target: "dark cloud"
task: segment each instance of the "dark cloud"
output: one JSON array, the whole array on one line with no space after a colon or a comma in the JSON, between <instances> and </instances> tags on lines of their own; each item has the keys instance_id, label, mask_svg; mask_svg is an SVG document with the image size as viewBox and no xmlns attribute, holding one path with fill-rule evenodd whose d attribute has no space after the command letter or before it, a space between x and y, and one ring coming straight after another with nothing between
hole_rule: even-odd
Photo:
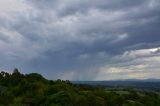
<instances>
[{"instance_id":1,"label":"dark cloud","mask_svg":"<svg viewBox=\"0 0 160 106\"><path fill-rule=\"evenodd\" d=\"M121 62L126 71L128 72L128 77L126 78L135 77L129 74L134 73L139 78L137 70L132 68L133 72L129 72L125 68L129 65L125 63L129 61L127 58L132 59L137 62L129 62L132 66L143 63L150 64L150 62L146 62L146 58L139 62L135 57L139 58L139 55L144 58L150 57L152 61L155 59L152 54L147 54L147 57L143 54L144 51L148 52L152 48L156 48L160 47L160 31L159 27L160 25L159 21L160 17L160 4L158 0L142 0L136 1L120 0L118 1L114 0L110 1L102 0L99 1L95 0L90 1L86 0L83 1L79 0L72 0L68 1L62 0L47 0L49 1L41 0L27 0L22 2L18 1L13 2L9 1L2 2L0 6L4 11L0 11L0 56L1 60L0 64L2 69L10 69L14 67L20 67L25 72L39 72L43 74L47 77L53 79L59 78L77 80L85 79L90 80L99 79L100 75L109 71L104 71L106 68L112 72L117 72L118 68L117 64ZM8 3L12 3L14 5L9 8L5 7ZM118 76L125 76L124 73L119 70ZM112 78L112 73L109 72L110 77L106 75L106 77ZM149 76L142 76L145 78L149 78ZM159 54L155 56L158 58ZM130 70L131 66L127 69Z\"/></svg>"}]
</instances>

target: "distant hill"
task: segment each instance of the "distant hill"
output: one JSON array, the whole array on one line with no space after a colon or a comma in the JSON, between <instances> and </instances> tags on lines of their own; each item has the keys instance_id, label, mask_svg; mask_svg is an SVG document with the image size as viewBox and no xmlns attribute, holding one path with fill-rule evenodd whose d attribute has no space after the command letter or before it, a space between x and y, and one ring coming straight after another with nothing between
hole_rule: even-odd
<instances>
[{"instance_id":1,"label":"distant hill","mask_svg":"<svg viewBox=\"0 0 160 106\"><path fill-rule=\"evenodd\" d=\"M106 87L126 87L143 89L154 90L160 90L160 79L147 79L143 80L133 79L130 79L126 80L121 80L105 81L72 81L72 83L77 84L83 84L96 85L100 85Z\"/></svg>"}]
</instances>

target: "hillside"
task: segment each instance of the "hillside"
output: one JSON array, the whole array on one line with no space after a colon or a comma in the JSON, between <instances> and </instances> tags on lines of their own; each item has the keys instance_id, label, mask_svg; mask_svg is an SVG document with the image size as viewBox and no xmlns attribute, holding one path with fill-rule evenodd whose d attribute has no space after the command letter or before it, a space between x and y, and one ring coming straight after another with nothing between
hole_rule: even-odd
<instances>
[{"instance_id":1,"label":"hillside","mask_svg":"<svg viewBox=\"0 0 160 106\"><path fill-rule=\"evenodd\" d=\"M133 80L127 79L129 80L121 80L105 81L72 81L72 83L77 84L86 84L95 86L98 85L108 88L108 87L111 88L117 88L121 87L126 88L131 88L138 89L147 90L160 91L160 80L158 79L153 79L137 80Z\"/></svg>"},{"instance_id":2,"label":"hillside","mask_svg":"<svg viewBox=\"0 0 160 106\"><path fill-rule=\"evenodd\" d=\"M38 74L39 73L22 74L17 70L19 69L15 69L12 74L7 73L2 71L0 74L0 106L53 106L160 106L160 93L157 91L150 91L136 90L128 88L123 89L123 88L119 89L119 88L112 89L110 90L103 86L96 86L85 84L74 84L69 81L57 80L54 81L45 79L42 75Z\"/></svg>"}]
</instances>

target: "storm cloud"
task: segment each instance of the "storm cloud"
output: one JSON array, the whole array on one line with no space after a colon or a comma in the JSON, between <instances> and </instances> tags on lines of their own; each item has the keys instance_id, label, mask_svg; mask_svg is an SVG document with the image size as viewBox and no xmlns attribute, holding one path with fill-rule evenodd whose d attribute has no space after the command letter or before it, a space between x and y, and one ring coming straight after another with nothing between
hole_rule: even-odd
<instances>
[{"instance_id":1,"label":"storm cloud","mask_svg":"<svg viewBox=\"0 0 160 106\"><path fill-rule=\"evenodd\" d=\"M6 0L0 2L0 70L12 70L16 67L25 73L36 72L43 74L46 78L53 79L61 78L59 79L80 80L99 80L122 79L128 79L135 78L139 79L154 78L160 78L160 65L160 23L160 0L135 0L133 1L125 0L84 0L21 0Z\"/></svg>"}]
</instances>

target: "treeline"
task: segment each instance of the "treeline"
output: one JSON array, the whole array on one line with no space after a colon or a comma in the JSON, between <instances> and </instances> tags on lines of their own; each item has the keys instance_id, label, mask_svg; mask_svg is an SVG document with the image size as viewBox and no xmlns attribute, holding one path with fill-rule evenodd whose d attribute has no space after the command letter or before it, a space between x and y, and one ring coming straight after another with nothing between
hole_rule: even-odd
<instances>
[{"instance_id":1,"label":"treeline","mask_svg":"<svg viewBox=\"0 0 160 106\"><path fill-rule=\"evenodd\" d=\"M116 91L111 91L109 92L105 90L105 88L98 86L83 85L73 84L69 81L57 80L54 81L45 79L43 76L37 73L23 74L18 71L18 69L15 69L10 75L9 73L2 71L0 74L0 106L160 106L160 95L156 92L137 91L128 89L127 93L119 93Z\"/></svg>"}]
</instances>

